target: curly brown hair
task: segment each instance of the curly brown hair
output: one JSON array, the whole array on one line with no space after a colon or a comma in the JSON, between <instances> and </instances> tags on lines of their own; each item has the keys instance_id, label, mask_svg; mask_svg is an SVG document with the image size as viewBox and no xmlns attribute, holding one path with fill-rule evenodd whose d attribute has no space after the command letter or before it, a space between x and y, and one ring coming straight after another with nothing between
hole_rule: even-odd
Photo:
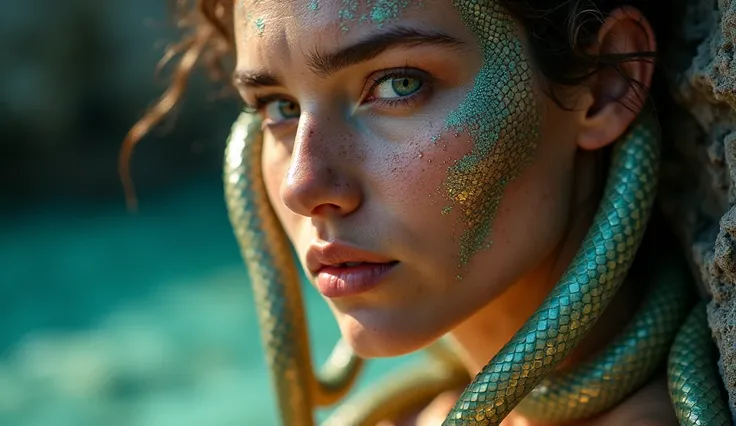
<instances>
[{"instance_id":1,"label":"curly brown hair","mask_svg":"<svg viewBox=\"0 0 736 426\"><path fill-rule=\"evenodd\" d=\"M192 70L200 63L205 66L213 80L220 81L229 74L225 71L234 51L233 26L233 0L169 0L169 8L176 24L185 34L180 42L169 47L156 68L157 72L164 68L171 60L176 60L169 87L160 97L130 129L123 141L120 152L118 165L127 203L130 209L135 209L137 202L133 183L130 173L130 161L134 148L140 141L145 136L172 111L182 98L186 89Z\"/></svg>"},{"instance_id":2,"label":"curly brown hair","mask_svg":"<svg viewBox=\"0 0 736 426\"><path fill-rule=\"evenodd\" d=\"M635 60L654 60L655 52L640 52L624 55L590 55L587 49L597 41L597 32L603 21L605 14L618 7L629 5L639 9L649 20L656 34L660 34L661 13L654 13L654 8L662 4L656 0L564 0L552 6L548 0L500 0L525 28L536 65L550 83L549 94L560 103L555 89L579 85L592 75L604 69L613 69L626 78L620 67L623 62ZM132 152L136 144L180 103L193 68L200 63L205 66L213 80L221 81L227 77L229 85L230 73L226 71L234 53L233 19L234 3L241 0L168 0L175 23L184 33L183 39L177 44L169 48L157 67L157 71L176 58L171 84L158 100L129 131L122 144L119 160L119 169L129 208L135 208L136 200L129 168Z\"/></svg>"}]
</instances>

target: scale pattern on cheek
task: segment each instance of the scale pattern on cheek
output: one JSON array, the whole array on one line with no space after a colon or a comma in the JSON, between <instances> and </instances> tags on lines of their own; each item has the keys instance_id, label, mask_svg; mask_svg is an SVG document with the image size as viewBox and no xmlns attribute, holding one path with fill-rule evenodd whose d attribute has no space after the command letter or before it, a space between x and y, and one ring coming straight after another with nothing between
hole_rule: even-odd
<instances>
[{"instance_id":1,"label":"scale pattern on cheek","mask_svg":"<svg viewBox=\"0 0 736 426\"><path fill-rule=\"evenodd\" d=\"M525 56L516 24L506 10L496 2L485 0L455 0L454 4L465 24L477 38L483 57L483 64L475 79L473 88L469 91L457 109L450 113L446 121L444 133L469 136L473 143L472 150L448 168L448 175L441 190L451 203L442 209L443 215L455 210L463 230L460 240L459 266L466 265L477 252L491 246L491 228L507 184L519 176L534 157L539 136L538 106L534 93L531 68Z\"/></svg>"}]
</instances>

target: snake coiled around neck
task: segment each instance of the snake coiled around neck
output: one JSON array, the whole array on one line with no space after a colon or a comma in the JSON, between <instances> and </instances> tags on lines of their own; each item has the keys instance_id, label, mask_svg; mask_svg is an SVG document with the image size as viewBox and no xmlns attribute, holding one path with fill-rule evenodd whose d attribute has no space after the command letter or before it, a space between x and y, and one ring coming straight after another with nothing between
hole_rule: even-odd
<instances>
[{"instance_id":1,"label":"snake coiled around neck","mask_svg":"<svg viewBox=\"0 0 736 426\"><path fill-rule=\"evenodd\" d=\"M602 200L592 225L577 254L558 283L537 311L514 337L469 384L445 421L444 425L497 425L533 391L537 389L527 402L532 412L562 421L595 414L616 404L648 379L657 363L646 363L649 367L625 372L629 380L610 380L601 386L599 364L566 377L569 382L553 381L555 368L595 324L626 277L643 237L656 197L659 166L659 143L653 121L644 119L638 122L615 144L607 183ZM361 361L344 346L339 346L328 379L313 372L298 274L289 243L267 198L261 170L261 127L257 117L243 112L233 127L226 150L224 175L225 193L230 219L251 279L267 358L277 396L282 424L290 426L314 425L314 407L331 405L347 393L360 369ZM651 357L664 361L677 331L688 310L675 276L672 292L663 291L661 285L640 313L645 320L634 328L633 334L643 333L624 359ZM672 390L673 382L686 383L688 351L672 352L669 362L671 395L680 412L698 412L681 408L694 405L717 407L719 383L710 375L710 392ZM560 403L562 394L580 396L570 383L603 387L614 392L600 392L592 410L589 405ZM423 374L420 368L413 377L426 388L432 384L457 385L456 375L434 371ZM687 336L695 332L706 342L708 333L702 321L690 320L679 334ZM396 386L392 398L411 400L416 388ZM363 424L372 409L343 423L333 417L330 424ZM651 316L662 319L654 329L664 324L665 332L651 333ZM680 419L682 425L701 424L696 414ZM616 353L618 346L627 339L619 339L606 349ZM540 392L538 386L547 379L546 391ZM352 413L362 412L360 407L353 407ZM398 415L387 411L386 416Z\"/></svg>"}]
</instances>

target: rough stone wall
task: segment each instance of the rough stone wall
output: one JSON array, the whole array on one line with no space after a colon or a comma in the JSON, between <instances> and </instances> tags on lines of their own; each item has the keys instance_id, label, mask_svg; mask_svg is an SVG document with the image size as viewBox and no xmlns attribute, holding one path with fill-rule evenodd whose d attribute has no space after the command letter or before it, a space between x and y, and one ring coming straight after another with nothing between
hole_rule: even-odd
<instances>
[{"instance_id":1,"label":"rough stone wall","mask_svg":"<svg viewBox=\"0 0 736 426\"><path fill-rule=\"evenodd\" d=\"M665 134L670 136L666 141L664 176L661 204L689 254L692 268L704 296L709 298L708 319L721 355L719 366L729 398L732 417L736 419L736 307L736 53L736 0L681 0L676 3L686 10L672 30L671 51L666 52L670 71L671 92L680 109L673 111L669 120L663 123Z\"/></svg>"}]
</instances>

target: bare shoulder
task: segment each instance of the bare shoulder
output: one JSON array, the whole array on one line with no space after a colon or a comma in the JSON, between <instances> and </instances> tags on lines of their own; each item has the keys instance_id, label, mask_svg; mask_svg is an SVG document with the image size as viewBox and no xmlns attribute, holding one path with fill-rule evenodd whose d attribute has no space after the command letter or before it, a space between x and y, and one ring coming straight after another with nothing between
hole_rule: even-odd
<instances>
[{"instance_id":1,"label":"bare shoulder","mask_svg":"<svg viewBox=\"0 0 736 426\"><path fill-rule=\"evenodd\" d=\"M661 374L613 410L599 418L592 426L618 426L622 425L633 426L679 426L669 395L665 375Z\"/></svg>"}]
</instances>

